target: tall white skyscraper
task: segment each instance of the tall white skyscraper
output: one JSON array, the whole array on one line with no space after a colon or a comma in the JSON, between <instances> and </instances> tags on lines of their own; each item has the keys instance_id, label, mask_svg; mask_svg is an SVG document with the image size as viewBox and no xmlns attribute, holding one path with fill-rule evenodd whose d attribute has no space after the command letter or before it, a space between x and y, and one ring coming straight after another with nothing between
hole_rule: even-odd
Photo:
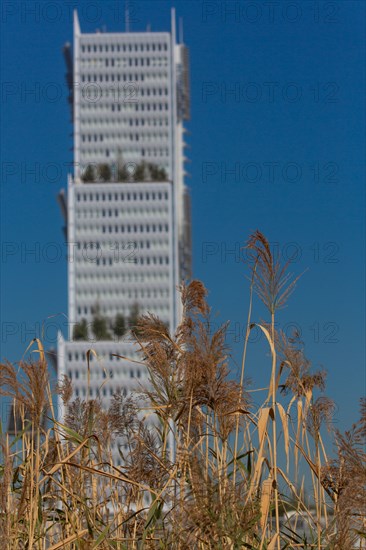
<instances>
[{"instance_id":1,"label":"tall white skyscraper","mask_svg":"<svg viewBox=\"0 0 366 550\"><path fill-rule=\"evenodd\" d=\"M100 396L106 405L117 388L127 394L145 375L144 369L136 363L118 359L116 354L136 359L135 346L121 337L121 318L126 321L138 311L155 313L174 330L180 318L180 299L176 287L191 274L190 197L184 182L184 120L190 118L188 52L183 44L177 43L175 14L172 10L171 32L106 32L82 33L76 11L74 15L73 50L68 43L64 49L67 64L74 133L74 170L68 179L67 193L60 193L60 200L66 220L66 231L69 248L68 269L68 317L70 329L67 341L59 336L58 355L59 375L68 374L73 382L76 396L87 397L87 350L92 348L96 353L91 365L89 397Z\"/></svg>"}]
</instances>

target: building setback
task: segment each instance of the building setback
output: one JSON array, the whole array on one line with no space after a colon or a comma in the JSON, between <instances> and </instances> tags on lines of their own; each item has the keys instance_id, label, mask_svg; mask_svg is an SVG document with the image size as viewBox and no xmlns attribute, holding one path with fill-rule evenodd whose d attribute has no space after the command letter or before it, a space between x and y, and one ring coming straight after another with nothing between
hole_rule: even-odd
<instances>
[{"instance_id":1,"label":"building setback","mask_svg":"<svg viewBox=\"0 0 366 550\"><path fill-rule=\"evenodd\" d=\"M137 311L155 313L174 331L180 319L180 300L177 286L191 274L190 199L184 180L184 120L189 118L189 85L187 48L176 40L174 9L170 32L81 33L76 11L74 15L73 50L68 43L64 49L74 132L73 154L75 171L68 177L67 193L61 192L59 198L64 213L68 248L68 310L69 332L67 341L60 334L58 345L58 372L71 377L76 397L85 398L87 393L87 351L92 348L96 353L91 363L89 393L90 398L100 397L106 407L114 391L120 390L127 395L147 374L140 364L114 357L119 354L133 360L137 358L134 345L113 331L117 315L127 319ZM95 316L106 321L105 337L95 337L92 327ZM86 324L88 337L83 336ZM60 416L64 412L60 401Z\"/></svg>"}]
</instances>

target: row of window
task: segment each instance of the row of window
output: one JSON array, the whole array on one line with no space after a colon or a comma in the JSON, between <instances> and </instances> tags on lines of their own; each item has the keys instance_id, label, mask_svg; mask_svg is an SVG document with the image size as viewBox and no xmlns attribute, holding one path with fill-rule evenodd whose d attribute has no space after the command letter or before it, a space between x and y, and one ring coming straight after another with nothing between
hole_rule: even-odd
<instances>
[{"instance_id":1,"label":"row of window","mask_svg":"<svg viewBox=\"0 0 366 550\"><path fill-rule=\"evenodd\" d=\"M115 103L119 102L125 104L137 103L137 101L141 101L141 97L158 98L167 97L169 92L157 94L144 93L150 90L148 87L145 91L142 87L141 91L132 84L134 83L128 83L122 87L106 86L99 86L92 89L84 89L81 98L87 102L91 101L96 102L101 102L103 99L112 98Z\"/></svg>"},{"instance_id":2,"label":"row of window","mask_svg":"<svg viewBox=\"0 0 366 550\"><path fill-rule=\"evenodd\" d=\"M126 153L134 154L137 156L141 156L148 159L166 159L168 156L168 149L164 150L165 149L151 149L147 148L137 149L133 149L129 147L125 147L124 149ZM100 156L101 158L105 157L109 158L111 155L111 149L93 148L80 148L80 154L87 158L92 159ZM119 147L116 146L115 156L117 156L119 152Z\"/></svg>"},{"instance_id":3,"label":"row of window","mask_svg":"<svg viewBox=\"0 0 366 550\"><path fill-rule=\"evenodd\" d=\"M118 233L118 232L125 233L167 233L169 230L169 224L146 224L132 225L128 224L119 226L115 225L114 226L103 226L102 232L107 234L107 227L108 227L108 234L113 232ZM95 230L95 226L83 226L79 228L78 233L79 235L86 234Z\"/></svg>"},{"instance_id":4,"label":"row of window","mask_svg":"<svg viewBox=\"0 0 366 550\"><path fill-rule=\"evenodd\" d=\"M89 376L91 380L97 380L101 378L105 379L110 378L124 376L128 374L131 379L135 377L140 378L141 376L141 369L139 368L135 369L131 367L128 372L126 368L121 369L117 367L118 368L110 369L108 374L105 369L99 371L94 369L90 371ZM86 364L86 352L80 352L76 351L74 352L68 352L68 358L69 362L78 362L79 360ZM81 370L77 369L70 370L68 372L68 376L71 380L76 379L76 380L80 379L85 380L87 376L86 369ZM121 359L118 355L118 353L114 354L111 351L109 354L109 361L111 362L120 361Z\"/></svg>"},{"instance_id":5,"label":"row of window","mask_svg":"<svg viewBox=\"0 0 366 550\"><path fill-rule=\"evenodd\" d=\"M99 266L111 266L115 264L128 263L133 263L141 265L169 265L169 257L143 257L137 258L131 254L130 258L123 260L119 258L112 257L106 258L86 258L85 261L89 263L93 263Z\"/></svg>"},{"instance_id":6,"label":"row of window","mask_svg":"<svg viewBox=\"0 0 366 550\"><path fill-rule=\"evenodd\" d=\"M100 52L119 52L158 51L168 51L168 43L142 43L138 44L136 43L134 44L86 44L81 45L81 50L83 53Z\"/></svg>"},{"instance_id":7,"label":"row of window","mask_svg":"<svg viewBox=\"0 0 366 550\"><path fill-rule=\"evenodd\" d=\"M96 208L90 208L90 203L86 204L79 204L76 209L76 216L78 221L84 219L90 218L99 219L102 217L116 217L120 216L126 219L133 217L136 221L136 217L138 217L139 221L144 221L143 218L147 218L149 219L158 217L160 221L165 221L160 218L162 217L167 218L166 214L168 213L168 204L163 202L155 208L146 204L140 205L133 209L133 204L130 203L128 208L123 207L119 210L109 210L107 211L103 210L107 214L102 214L102 210ZM84 227L85 225L82 220L80 226Z\"/></svg>"},{"instance_id":8,"label":"row of window","mask_svg":"<svg viewBox=\"0 0 366 550\"><path fill-rule=\"evenodd\" d=\"M101 372L94 369L89 374L91 380L97 380L101 378L105 379L127 375L127 370L125 369L122 370L118 369L110 369L108 375L105 369ZM86 380L86 370L79 371L79 369L70 369L67 374L70 380ZM80 353L76 352L68 354L69 361L79 361L80 358L84 362L86 362L85 353ZM141 378L141 369L136 369L136 371L132 367L129 371L130 378ZM119 360L119 357L117 357L111 353L109 355L109 361Z\"/></svg>"},{"instance_id":9,"label":"row of window","mask_svg":"<svg viewBox=\"0 0 366 550\"><path fill-rule=\"evenodd\" d=\"M89 397L94 397L98 398L103 397L101 396L106 397L107 395L112 396L115 394L118 389L112 386L111 385L108 389L105 385L101 388L97 388L94 390L93 388L89 388ZM87 392L85 387L81 387L83 388L75 388L75 396L78 397L86 397ZM125 387L122 392L124 396L127 396L128 392Z\"/></svg>"},{"instance_id":10,"label":"row of window","mask_svg":"<svg viewBox=\"0 0 366 550\"><path fill-rule=\"evenodd\" d=\"M132 225L128 224L119 226L118 225L112 226L108 226L108 232L110 233L114 232L115 233L131 233L131 232L135 233L139 232L142 233L146 232L147 233L151 232L153 233L160 232L158 233L164 232L168 232L168 224L162 224L142 225ZM105 233L107 232L107 227L102 225L102 232Z\"/></svg>"},{"instance_id":11,"label":"row of window","mask_svg":"<svg viewBox=\"0 0 366 550\"><path fill-rule=\"evenodd\" d=\"M153 133L148 134L144 131L140 133L133 133L127 134L117 133L95 134L81 134L81 141L84 143L111 141L114 143L116 139L122 140L124 139L130 142L135 141L143 141L147 142L152 141L156 143L158 141L168 140L169 137L167 132Z\"/></svg>"},{"instance_id":12,"label":"row of window","mask_svg":"<svg viewBox=\"0 0 366 550\"><path fill-rule=\"evenodd\" d=\"M158 68L154 68L149 70L149 72L142 73L132 72L133 68L130 73L121 74L117 74L111 71L109 74L105 73L103 82L125 82L133 84L137 82L152 82L161 81L165 85L168 78L168 71L163 71ZM93 82L92 77L89 81L88 75L90 75L91 78L94 74L95 69L94 65L89 64L85 67L84 67L80 74L82 82ZM85 93L87 90L81 90Z\"/></svg>"},{"instance_id":13,"label":"row of window","mask_svg":"<svg viewBox=\"0 0 366 550\"><path fill-rule=\"evenodd\" d=\"M138 193L134 192L132 193L129 192L125 193L76 193L76 199L78 202L85 201L83 202L90 201L115 201L122 200L120 201L141 200L159 200L168 199L168 192L140 192ZM109 215L112 216L112 210L109 210ZM115 210L115 215L118 215L118 210Z\"/></svg>"},{"instance_id":14,"label":"row of window","mask_svg":"<svg viewBox=\"0 0 366 550\"><path fill-rule=\"evenodd\" d=\"M120 103L115 102L111 104L107 101L106 106L107 110L114 112L127 112L131 111L140 112L147 112L151 113L164 112L169 110L169 103L137 103L139 102L130 103L122 99ZM85 108L89 109L98 105L98 110L100 110L101 100L90 103L81 104L81 109Z\"/></svg>"},{"instance_id":15,"label":"row of window","mask_svg":"<svg viewBox=\"0 0 366 550\"><path fill-rule=\"evenodd\" d=\"M86 118L85 111L90 111L92 110L97 111L102 114L109 114L111 109L111 103L117 103L112 97L112 100L101 97L99 99L91 101L80 101L80 109L82 113L82 121ZM132 102L128 101L122 101L121 105L125 114L135 115L137 102L136 101ZM150 110L149 116L157 116L154 111Z\"/></svg>"},{"instance_id":16,"label":"row of window","mask_svg":"<svg viewBox=\"0 0 366 550\"><path fill-rule=\"evenodd\" d=\"M105 299L112 299L115 297L120 299L124 297L129 298L140 298L163 299L169 297L169 289L150 289L128 290L122 289L119 287L115 288L103 289L103 294ZM90 299L94 297L97 292L94 289L91 291L82 287L78 289L78 295L79 299L84 300Z\"/></svg>"},{"instance_id":17,"label":"row of window","mask_svg":"<svg viewBox=\"0 0 366 550\"><path fill-rule=\"evenodd\" d=\"M117 139L121 140L126 139L130 141L139 141L139 140L147 142L152 141L156 143L158 141L168 140L169 136L168 132L161 132L157 133L151 132L147 133L145 130L140 133L131 133L127 135L126 133L110 133L110 132L103 134L81 134L81 142L98 142L111 141L113 142Z\"/></svg>"},{"instance_id":18,"label":"row of window","mask_svg":"<svg viewBox=\"0 0 366 550\"><path fill-rule=\"evenodd\" d=\"M169 96L168 88L164 87L164 88L137 87L135 82L128 79L128 75L120 75L88 74L81 77L82 82L110 82L119 81L128 82L122 87L102 87L97 91L99 92L98 97L112 97L125 99L125 101L129 100L137 99L137 95L140 97L148 97L152 96L154 97ZM87 87L86 89L82 91L82 97L90 98L89 91Z\"/></svg>"},{"instance_id":19,"label":"row of window","mask_svg":"<svg viewBox=\"0 0 366 550\"><path fill-rule=\"evenodd\" d=\"M128 316L130 311L128 307L124 308L122 304L114 305L112 304L108 306L106 305L100 305L100 312L104 315L112 316L121 313L126 316ZM170 309L168 305L166 306L159 304L159 306L154 305L150 306L147 303L145 308L152 312L158 316L163 320L168 318ZM92 315L94 310L95 305L86 306L86 305L82 307L80 305L77 309L79 316L84 315Z\"/></svg>"},{"instance_id":20,"label":"row of window","mask_svg":"<svg viewBox=\"0 0 366 550\"><path fill-rule=\"evenodd\" d=\"M150 282L150 284L155 284L160 283L160 284L169 280L169 273L165 271L152 271L141 273L121 273L121 271L104 273L106 272L99 273L94 270L90 272L78 271L77 276L77 281L92 282L90 283L96 284L103 283L104 285L113 284L124 282L137 284Z\"/></svg>"},{"instance_id":21,"label":"row of window","mask_svg":"<svg viewBox=\"0 0 366 550\"><path fill-rule=\"evenodd\" d=\"M122 58L95 58L86 60L82 60L81 64L83 68L88 67L92 67L96 68L101 67L125 68L130 67L168 67L168 58L164 56L162 57L150 57L140 58L136 57Z\"/></svg>"},{"instance_id":22,"label":"row of window","mask_svg":"<svg viewBox=\"0 0 366 550\"><path fill-rule=\"evenodd\" d=\"M86 353L84 352L80 352L80 353L77 351L73 352L69 351L68 354L68 358L69 362L73 361L77 361L81 360L83 362L87 361L86 360ZM111 353L109 355L109 360L111 361L115 360L119 361L120 359L121 358L116 356ZM77 370L73 370L75 379L79 379L79 371ZM68 374L69 378L73 379L72 371L69 371ZM82 374L82 378L85 378L85 370ZM110 371L110 377L113 377L113 371ZM125 368L122 372L122 374L126 374ZM90 374L91 378L93 378L93 374L91 372ZM119 376L120 372L118 369L117 371L116 371ZM90 358L90 361L92 361L92 358ZM103 373L103 377L105 378L105 376Z\"/></svg>"},{"instance_id":23,"label":"row of window","mask_svg":"<svg viewBox=\"0 0 366 550\"><path fill-rule=\"evenodd\" d=\"M84 131L91 130L90 126L97 125L99 130L100 127L105 127L109 129L114 125L118 126L118 129L129 126L138 126L155 127L160 126L169 127L169 119L165 117L159 118L153 117L147 118L133 117L135 118L116 117L110 118L103 116L96 118L87 118L83 117L80 126L81 130ZM110 110L110 106L108 106L108 110ZM122 136L119 133L118 136Z\"/></svg>"},{"instance_id":24,"label":"row of window","mask_svg":"<svg viewBox=\"0 0 366 550\"><path fill-rule=\"evenodd\" d=\"M125 226L121 226L120 233L168 233L169 229L169 224L147 224L131 225L129 224ZM88 225L80 224L78 228L77 235L77 240L85 240L85 236L91 237L95 232L95 225ZM104 226L107 228L102 233L109 233L118 232L111 226Z\"/></svg>"},{"instance_id":25,"label":"row of window","mask_svg":"<svg viewBox=\"0 0 366 550\"><path fill-rule=\"evenodd\" d=\"M158 104L152 103L154 104L146 103L135 103L134 106L135 107L135 111L139 112L140 111L168 111L169 109L169 104L167 103L162 104L162 103ZM112 110L113 112L113 107L116 105L112 105Z\"/></svg>"},{"instance_id":26,"label":"row of window","mask_svg":"<svg viewBox=\"0 0 366 550\"><path fill-rule=\"evenodd\" d=\"M167 240L158 240L153 242L148 241L128 242L107 242L100 244L100 242L93 242L77 243L77 249L82 250L82 254L86 256L89 250L101 250L103 254L113 255L116 259L125 257L126 258L135 254L139 250L145 250L156 249L161 252L163 248L167 248L168 244L169 244Z\"/></svg>"},{"instance_id":27,"label":"row of window","mask_svg":"<svg viewBox=\"0 0 366 550\"><path fill-rule=\"evenodd\" d=\"M132 208L124 209L120 211L114 209L114 216L117 217L121 216L125 222L129 221L132 216L135 220L137 216L140 222L144 221L145 218L155 221L156 216L162 221L167 220L168 208L161 207L159 208ZM103 217L107 217L98 209L78 208L76 211L76 216L79 223L79 227L85 228L85 220L91 220L89 219L99 220ZM113 229L109 229L103 232L113 232ZM111 212L108 217L113 217L113 211ZM116 232L119 232L119 229L115 229Z\"/></svg>"},{"instance_id":28,"label":"row of window","mask_svg":"<svg viewBox=\"0 0 366 550\"><path fill-rule=\"evenodd\" d=\"M167 111L169 110L169 106L168 102L164 103L139 103L136 97L133 103L129 102L124 98L119 97L115 98L115 94L114 94L107 90L98 98L98 103L103 99L110 97L111 94L113 98L113 102L109 107L112 112L121 112L134 110L138 112L156 112ZM97 103L97 101L94 102Z\"/></svg>"},{"instance_id":29,"label":"row of window","mask_svg":"<svg viewBox=\"0 0 366 550\"><path fill-rule=\"evenodd\" d=\"M135 233L139 232L143 233L145 232L149 233L151 227L151 232L154 233L158 232L160 233L164 232L168 232L168 224L157 224L159 225L152 224L151 226L147 225L136 225L132 226L128 224L119 226L118 225L112 226L102 226L102 232L107 234L107 228L109 233L113 233L111 232L117 233L121 232L122 233L129 233L133 232Z\"/></svg>"}]
</instances>

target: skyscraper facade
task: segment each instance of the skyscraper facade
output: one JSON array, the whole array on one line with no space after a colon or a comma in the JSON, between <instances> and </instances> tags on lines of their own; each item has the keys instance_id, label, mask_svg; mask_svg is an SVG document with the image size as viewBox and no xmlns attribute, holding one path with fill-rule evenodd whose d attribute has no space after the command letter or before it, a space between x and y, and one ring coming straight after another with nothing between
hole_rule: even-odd
<instances>
[{"instance_id":1,"label":"skyscraper facade","mask_svg":"<svg viewBox=\"0 0 366 550\"><path fill-rule=\"evenodd\" d=\"M175 15L173 10L170 32L106 32L82 33L76 11L74 15L73 46L65 45L64 52L66 61L74 135L73 149L74 169L68 180L67 193L61 192L59 199L65 216L68 247L68 310L69 332L66 341L60 334L58 345L58 375L67 374L72 380L76 397L100 397L106 405L115 391L120 389L125 395L146 377L144 368L136 362L136 348L124 335L137 313L151 312L158 315L173 331L180 319L180 302L177 286L191 275L190 196L184 181L184 122L190 115L188 53L186 46L177 41ZM88 376L86 358L89 348L95 351ZM127 357L133 361L119 359L118 355Z\"/></svg>"}]
</instances>

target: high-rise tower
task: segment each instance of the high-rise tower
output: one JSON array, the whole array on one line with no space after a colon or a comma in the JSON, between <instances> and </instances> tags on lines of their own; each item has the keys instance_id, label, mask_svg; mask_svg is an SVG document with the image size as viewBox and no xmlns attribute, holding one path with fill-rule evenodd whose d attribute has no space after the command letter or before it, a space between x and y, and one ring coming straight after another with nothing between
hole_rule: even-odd
<instances>
[{"instance_id":1,"label":"high-rise tower","mask_svg":"<svg viewBox=\"0 0 366 550\"><path fill-rule=\"evenodd\" d=\"M64 48L74 129L74 171L68 178L67 194L61 193L60 198L66 218L66 230L69 249L68 268L68 317L70 329L68 339L59 338L58 355L59 375L68 374L72 379L77 397L87 397L86 351L91 348L98 354L90 371L89 397L99 396L107 403L113 392L120 388L126 394L145 373L136 363L117 360L115 354L135 358L134 345L120 337L123 328L117 326L130 318L137 311L155 313L174 330L180 318L179 282L191 275L190 200L184 181L184 120L190 117L188 49L176 40L174 9L170 32L156 32L82 33L76 11L74 15L73 51L68 43Z\"/></svg>"}]
</instances>

